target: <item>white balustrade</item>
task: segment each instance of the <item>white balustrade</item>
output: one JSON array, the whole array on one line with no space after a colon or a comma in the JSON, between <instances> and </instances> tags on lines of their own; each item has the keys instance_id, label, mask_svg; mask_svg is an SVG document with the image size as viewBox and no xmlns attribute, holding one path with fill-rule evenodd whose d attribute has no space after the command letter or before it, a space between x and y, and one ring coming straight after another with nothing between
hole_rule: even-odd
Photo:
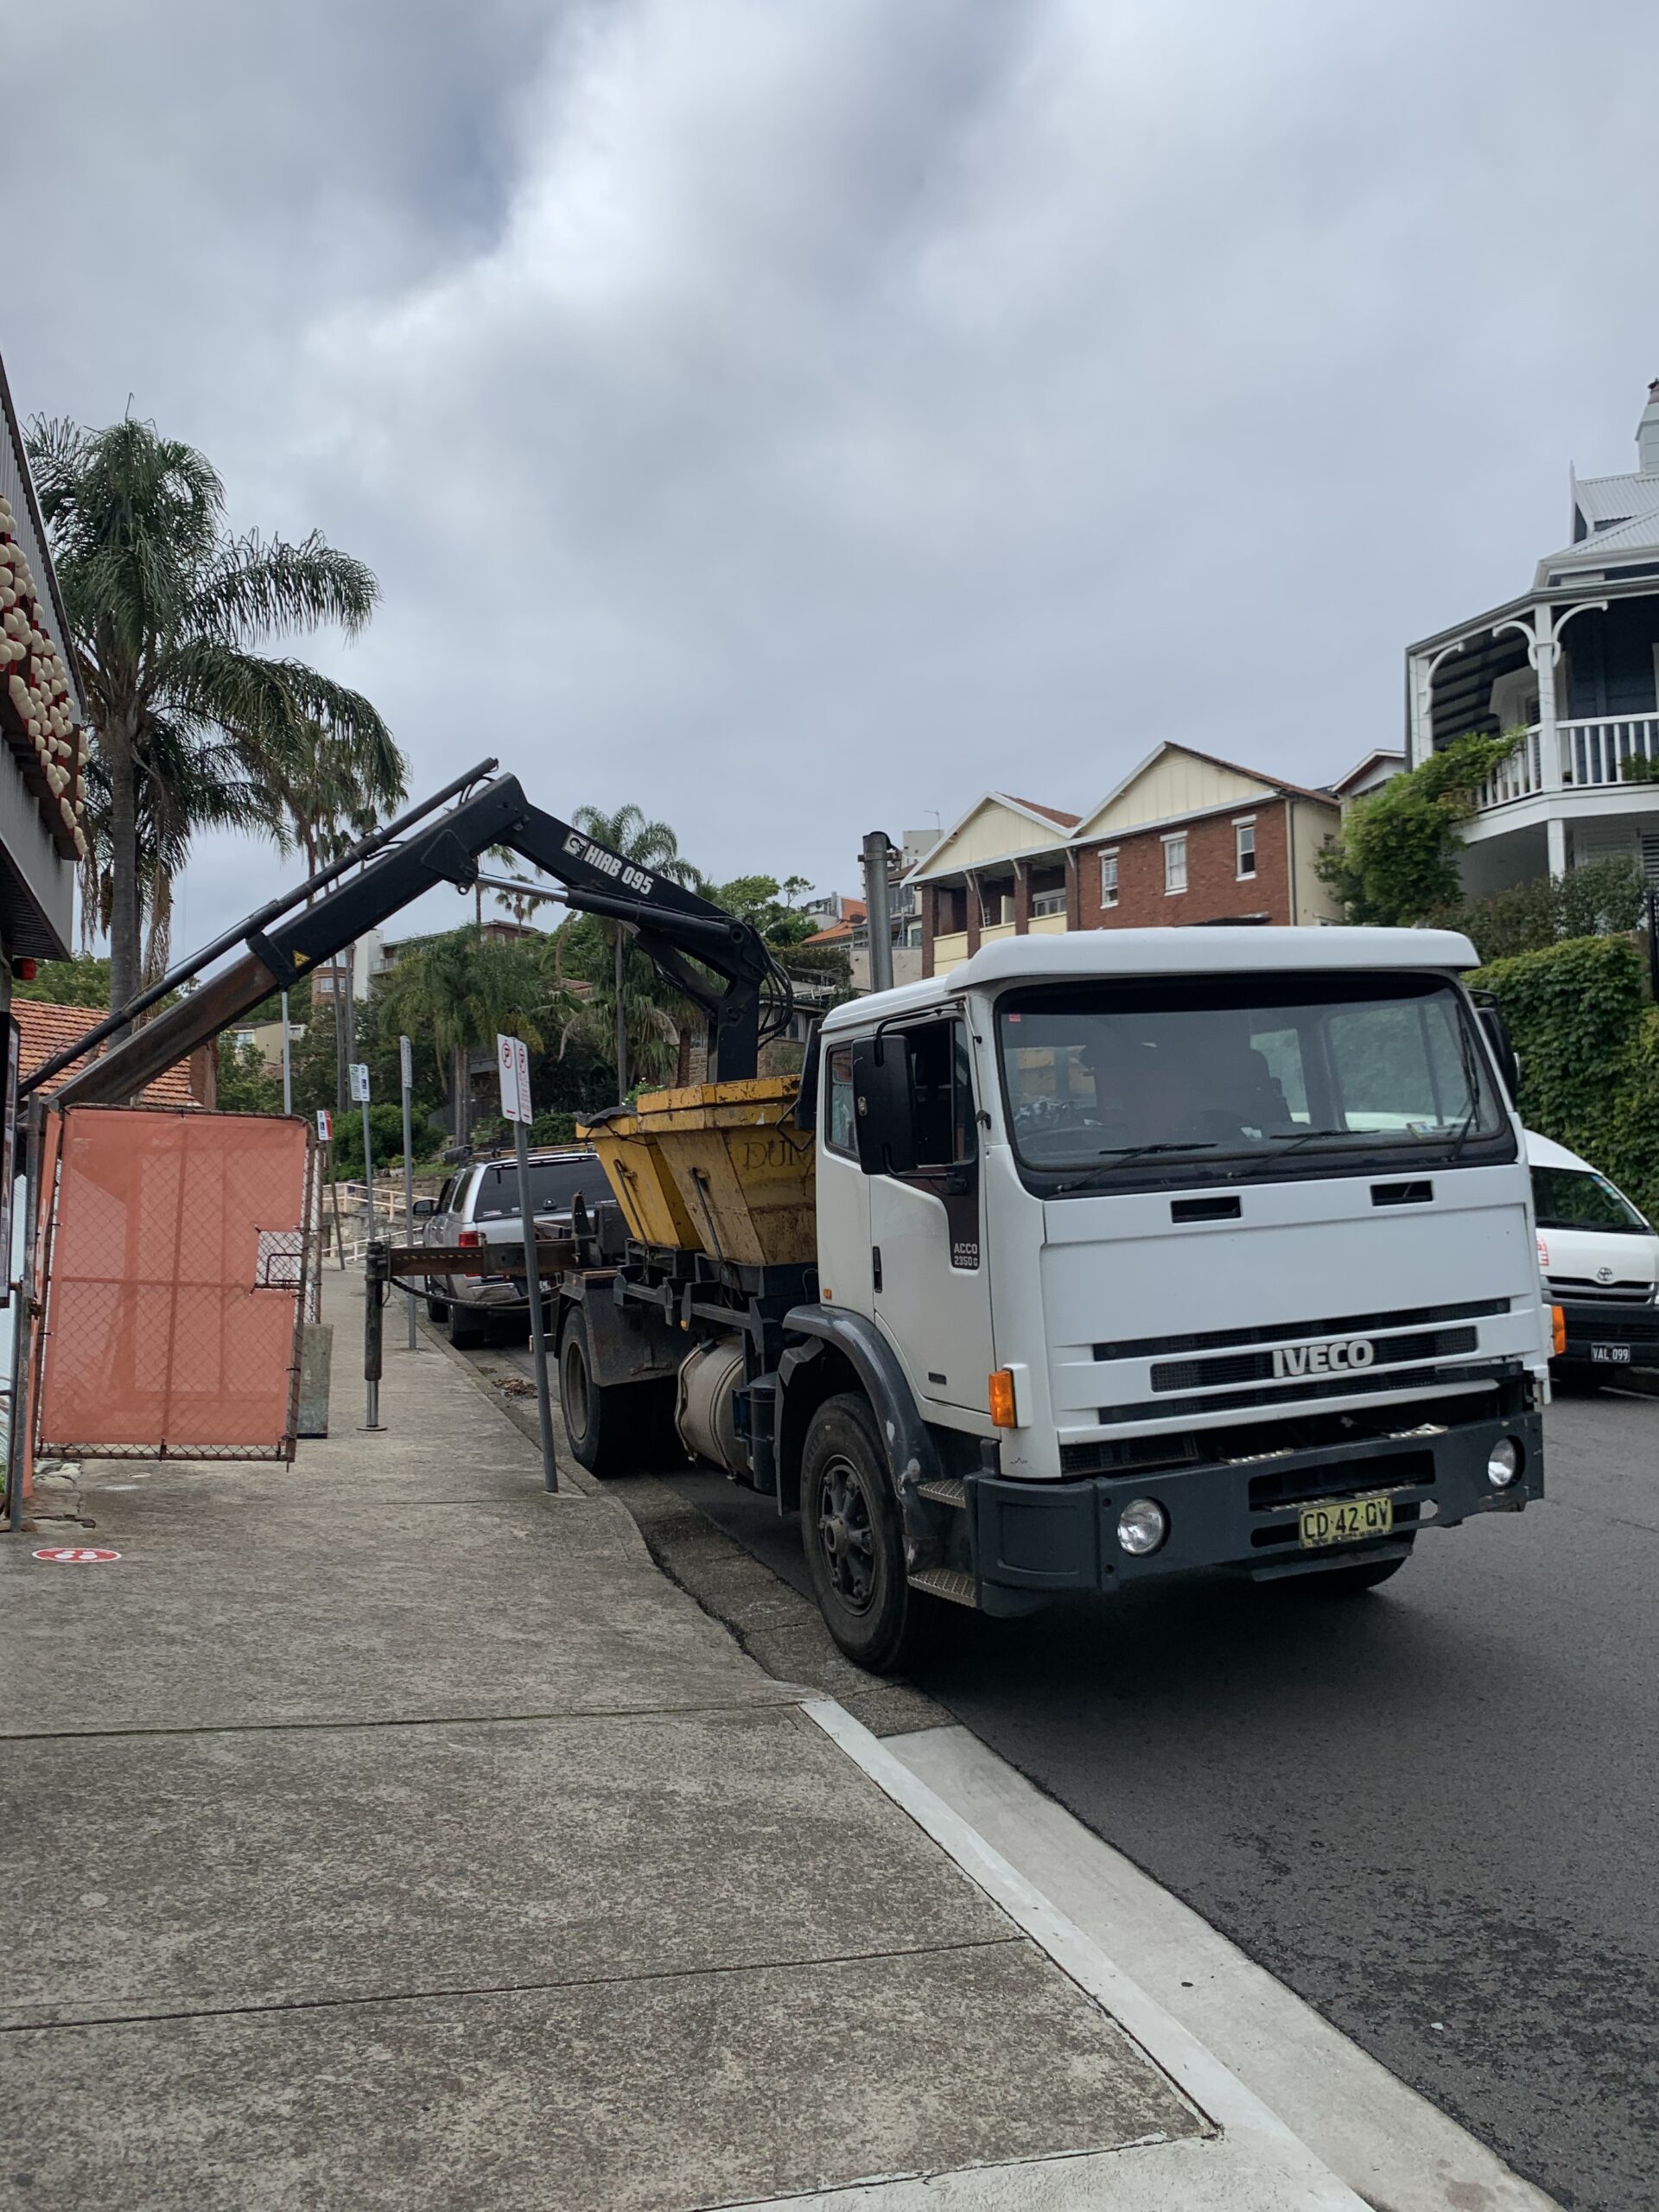
<instances>
[{"instance_id":1,"label":"white balustrade","mask_svg":"<svg viewBox=\"0 0 1659 2212\"><path fill-rule=\"evenodd\" d=\"M1627 763L1653 763L1650 772L1659 776L1659 713L1637 715L1568 719L1558 722L1561 785L1567 789L1604 788L1630 785L1642 777L1641 768L1632 772ZM1476 810L1483 812L1541 793L1544 789L1539 728L1535 724L1527 729L1521 746L1484 780L1476 794Z\"/></svg>"}]
</instances>

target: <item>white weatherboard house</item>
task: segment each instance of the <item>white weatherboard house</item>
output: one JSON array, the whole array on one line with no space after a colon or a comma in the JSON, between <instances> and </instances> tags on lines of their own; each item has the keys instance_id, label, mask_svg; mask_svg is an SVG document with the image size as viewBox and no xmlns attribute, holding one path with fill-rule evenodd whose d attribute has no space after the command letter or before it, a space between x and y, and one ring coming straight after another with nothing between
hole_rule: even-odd
<instances>
[{"instance_id":1,"label":"white weatherboard house","mask_svg":"<svg viewBox=\"0 0 1659 2212\"><path fill-rule=\"evenodd\" d=\"M1572 480L1571 542L1540 563L1529 593L1413 645L1408 651L1408 741L1414 766L1464 732L1524 729L1524 741L1482 789L1475 817L1465 825L1465 889L1477 896L1529 878L1615 856L1633 859L1659 885L1659 782L1640 779L1659 772L1659 382L1654 383L1637 432L1637 468L1628 474Z\"/></svg>"}]
</instances>

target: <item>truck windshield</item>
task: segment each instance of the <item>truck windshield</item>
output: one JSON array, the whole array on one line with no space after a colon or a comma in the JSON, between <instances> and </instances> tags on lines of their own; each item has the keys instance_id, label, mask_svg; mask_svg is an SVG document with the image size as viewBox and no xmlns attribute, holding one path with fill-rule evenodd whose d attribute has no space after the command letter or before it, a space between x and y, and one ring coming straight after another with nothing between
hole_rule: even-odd
<instances>
[{"instance_id":1,"label":"truck windshield","mask_svg":"<svg viewBox=\"0 0 1659 2212\"><path fill-rule=\"evenodd\" d=\"M1616 1187L1598 1173L1586 1171L1538 1166L1530 1172L1539 1230L1576 1230L1652 1234L1648 1222Z\"/></svg>"},{"instance_id":2,"label":"truck windshield","mask_svg":"<svg viewBox=\"0 0 1659 2212\"><path fill-rule=\"evenodd\" d=\"M1049 1193L1231 1176L1293 1175L1515 1158L1514 1133L1461 995L1442 976L1346 973L1176 977L1034 988L1008 994L998 1006L999 1051L1013 1143L1021 1164Z\"/></svg>"}]
</instances>

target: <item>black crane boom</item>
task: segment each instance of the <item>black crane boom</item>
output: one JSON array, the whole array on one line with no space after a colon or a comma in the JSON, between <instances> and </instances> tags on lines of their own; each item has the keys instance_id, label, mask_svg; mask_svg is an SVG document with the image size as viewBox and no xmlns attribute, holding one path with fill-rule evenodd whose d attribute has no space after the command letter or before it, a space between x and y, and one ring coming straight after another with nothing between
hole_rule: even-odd
<instances>
[{"instance_id":1,"label":"black crane boom","mask_svg":"<svg viewBox=\"0 0 1659 2212\"><path fill-rule=\"evenodd\" d=\"M360 870L263 927L272 909L262 907L238 933L246 948L241 957L64 1082L54 1096L60 1103L111 1103L136 1096L150 1080L251 1010L275 989L286 988L438 883L469 888L479 873L479 855L505 846L566 886L565 904L634 928L642 950L710 1018L712 1070L717 1081L739 1079L756 1074L764 998L774 992L788 1005L788 984L755 928L671 879L620 855L529 802L515 776L499 777L368 861ZM75 1055L92 1047L110 1026L100 1023L83 1040ZM58 1071L50 1063L22 1087L26 1092ZM221 938L199 965L231 940Z\"/></svg>"}]
</instances>

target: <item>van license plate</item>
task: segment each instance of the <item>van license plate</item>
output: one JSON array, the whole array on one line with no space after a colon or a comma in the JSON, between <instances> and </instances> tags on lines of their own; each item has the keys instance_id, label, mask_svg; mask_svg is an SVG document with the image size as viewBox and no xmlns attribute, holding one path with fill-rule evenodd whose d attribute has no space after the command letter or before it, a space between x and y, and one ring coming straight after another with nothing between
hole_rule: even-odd
<instances>
[{"instance_id":1,"label":"van license plate","mask_svg":"<svg viewBox=\"0 0 1659 2212\"><path fill-rule=\"evenodd\" d=\"M1592 1363L1629 1364L1631 1360L1631 1347L1626 1344L1592 1344L1590 1349Z\"/></svg>"},{"instance_id":2,"label":"van license plate","mask_svg":"<svg viewBox=\"0 0 1659 2212\"><path fill-rule=\"evenodd\" d=\"M1324 1502L1302 1508L1300 1514L1300 1541L1303 1548L1314 1548L1386 1535L1392 1530L1392 1498L1382 1496Z\"/></svg>"}]
</instances>

